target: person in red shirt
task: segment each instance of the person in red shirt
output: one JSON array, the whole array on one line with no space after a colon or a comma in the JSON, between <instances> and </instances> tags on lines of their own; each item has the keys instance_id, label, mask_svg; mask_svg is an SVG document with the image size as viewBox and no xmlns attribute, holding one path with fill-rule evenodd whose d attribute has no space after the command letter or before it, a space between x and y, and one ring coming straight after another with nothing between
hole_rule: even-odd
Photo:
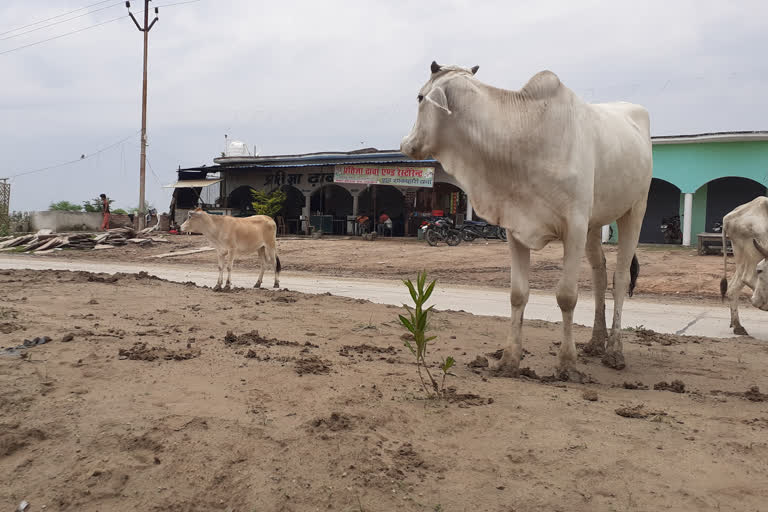
<instances>
[{"instance_id":1,"label":"person in red shirt","mask_svg":"<svg viewBox=\"0 0 768 512\"><path fill-rule=\"evenodd\" d=\"M392 233L392 221L388 215L383 212L379 218L379 223L377 227L378 234L384 235L385 231L389 231L390 236Z\"/></svg>"},{"instance_id":2,"label":"person in red shirt","mask_svg":"<svg viewBox=\"0 0 768 512\"><path fill-rule=\"evenodd\" d=\"M105 231L109 229L110 212L109 205L109 201L104 193L100 194L102 206L103 216L103 220L101 226L101 230Z\"/></svg>"}]
</instances>

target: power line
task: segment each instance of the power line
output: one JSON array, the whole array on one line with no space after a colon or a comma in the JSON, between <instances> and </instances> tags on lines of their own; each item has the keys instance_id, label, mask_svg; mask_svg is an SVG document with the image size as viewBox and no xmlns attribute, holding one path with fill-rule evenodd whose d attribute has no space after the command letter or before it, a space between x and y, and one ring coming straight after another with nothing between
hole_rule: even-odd
<instances>
[{"instance_id":1,"label":"power line","mask_svg":"<svg viewBox=\"0 0 768 512\"><path fill-rule=\"evenodd\" d=\"M24 45L0 52L0 56L24 49L30 47L78 33L123 19L125 17L118 17L99 23L76 30L65 33L49 38ZM168 7L193 3L198 2L202 0L189 0L187 1L174 3L161 6L157 6L157 8L164 7ZM136 13L143 13L143 9Z\"/></svg>"},{"instance_id":2,"label":"power line","mask_svg":"<svg viewBox=\"0 0 768 512\"><path fill-rule=\"evenodd\" d=\"M118 6L122 3L122 1L114 4L103 7L90 11L78 15L73 17L58 21L39 27L33 28L29 30L1 38L0 37L0 41L4 41L10 39L41 30L51 27L74 20L91 14Z\"/></svg>"},{"instance_id":3,"label":"power line","mask_svg":"<svg viewBox=\"0 0 768 512\"><path fill-rule=\"evenodd\" d=\"M141 131L139 130L129 136L122 139L110 145L96 151L90 154L84 154L79 158L66 162L24 172L9 176L11 179L27 175L33 174L66 166L89 159L117 146L134 137Z\"/></svg>"},{"instance_id":4,"label":"power line","mask_svg":"<svg viewBox=\"0 0 768 512\"><path fill-rule=\"evenodd\" d=\"M63 34L39 41L31 43L4 51L0 52L0 55L3 55L26 48L61 38L81 32L123 19L124 19L124 16L120 16L122 17L115 18L93 25L69 32Z\"/></svg>"},{"instance_id":5,"label":"power line","mask_svg":"<svg viewBox=\"0 0 768 512\"><path fill-rule=\"evenodd\" d=\"M113 0L101 0L101 1L70 11L45 19L35 22L4 32L0 33L0 36L3 35L20 30L52 20L58 18L98 5L111 1Z\"/></svg>"}]
</instances>

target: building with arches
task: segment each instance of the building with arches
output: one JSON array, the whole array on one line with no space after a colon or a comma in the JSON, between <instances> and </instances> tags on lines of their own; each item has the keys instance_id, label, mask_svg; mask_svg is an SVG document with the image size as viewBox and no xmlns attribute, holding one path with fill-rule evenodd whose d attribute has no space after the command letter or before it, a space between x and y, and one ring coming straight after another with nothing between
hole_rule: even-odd
<instances>
[{"instance_id":1,"label":"building with arches","mask_svg":"<svg viewBox=\"0 0 768 512\"><path fill-rule=\"evenodd\" d=\"M201 197L200 189L184 190L184 182L196 185L210 183L218 186L218 200L209 209L231 215L248 215L251 190L271 191L279 187L288 197L281 213L288 233L307 232L310 226L327 233L346 234L354 232L354 218L362 214L374 219L385 213L393 220L393 236L414 235L423 217L441 213L460 221L473 218L472 204L455 179L434 160L413 161L398 151L364 149L350 152L326 152L297 155L258 156L229 155L214 159L215 165L179 170L176 210L177 224L191 205L188 200ZM648 205L640 237L641 243L665 243L660 227L664 218L680 215L683 245L690 245L697 233L709 231L727 213L737 206L765 193L768 182L768 131L755 132L729 132L653 137L654 178L649 192ZM416 169L428 169L432 178L423 180L361 180L340 181L338 170L346 167L367 173L371 169L386 169L394 175ZM605 229L604 241L608 239L609 230ZM614 224L613 235L615 241L617 230Z\"/></svg>"}]
</instances>

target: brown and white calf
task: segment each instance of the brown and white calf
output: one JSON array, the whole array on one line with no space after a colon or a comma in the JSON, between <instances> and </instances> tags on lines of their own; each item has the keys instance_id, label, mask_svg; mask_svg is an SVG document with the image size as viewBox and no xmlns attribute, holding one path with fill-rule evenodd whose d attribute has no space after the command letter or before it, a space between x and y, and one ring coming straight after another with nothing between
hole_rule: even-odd
<instances>
[{"instance_id":1,"label":"brown and white calf","mask_svg":"<svg viewBox=\"0 0 768 512\"><path fill-rule=\"evenodd\" d=\"M256 215L250 217L238 218L227 216L211 215L198 208L189 213L187 220L181 225L181 232L202 233L217 251L219 275L215 290L222 290L223 270L226 262L227 278L224 289L229 289L231 285L231 273L234 260L237 255L258 254L260 259L260 275L255 285L256 289L261 286L266 264L275 264L275 274L274 287L279 289L279 274L281 270L281 264L277 254L276 239L276 223L270 216Z\"/></svg>"}]
</instances>

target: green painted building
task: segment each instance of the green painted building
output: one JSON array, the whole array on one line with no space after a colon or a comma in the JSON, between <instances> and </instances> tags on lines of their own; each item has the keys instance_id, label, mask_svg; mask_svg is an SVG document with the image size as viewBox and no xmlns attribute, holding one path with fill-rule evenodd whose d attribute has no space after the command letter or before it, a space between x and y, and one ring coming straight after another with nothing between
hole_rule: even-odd
<instances>
[{"instance_id":1,"label":"green painted building","mask_svg":"<svg viewBox=\"0 0 768 512\"><path fill-rule=\"evenodd\" d=\"M660 227L664 218L680 215L680 222L684 245L695 243L697 233L711 231L714 224L722 221L723 216L738 206L766 193L768 182L768 131L755 132L730 132L689 135L653 137L653 180L649 194L648 204L640 239L641 243L665 243Z\"/></svg>"}]
</instances>

